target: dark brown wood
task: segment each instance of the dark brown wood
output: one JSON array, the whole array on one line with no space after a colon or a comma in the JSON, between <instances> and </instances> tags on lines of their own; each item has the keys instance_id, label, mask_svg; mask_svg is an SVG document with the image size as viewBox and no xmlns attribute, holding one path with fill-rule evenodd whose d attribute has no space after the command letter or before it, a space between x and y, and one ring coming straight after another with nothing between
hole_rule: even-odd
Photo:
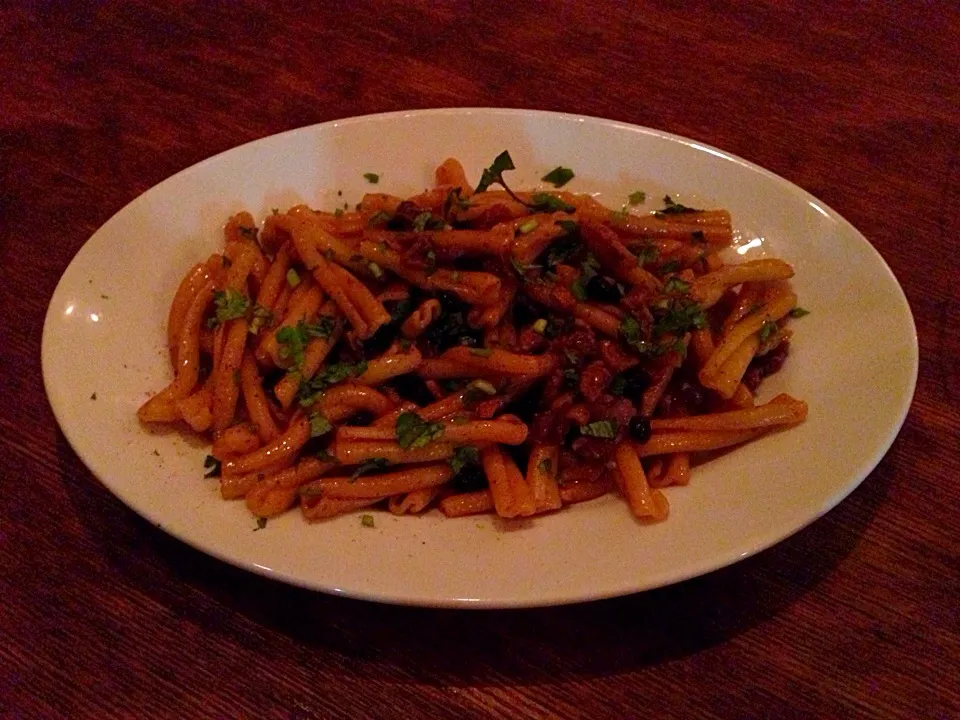
<instances>
[{"instance_id":1,"label":"dark brown wood","mask_svg":"<svg viewBox=\"0 0 960 720\"><path fill-rule=\"evenodd\" d=\"M283 3L7 2L0 11L0 442L0 714L5 716L526 717L960 717L960 420L960 276L957 259L960 207L960 14L955 3L689 3L381 2L319 3L281 10ZM784 543L739 565L670 588L610 601L537 611L467 613L378 606L294 589L230 568L180 544L131 513L93 479L59 433L43 392L38 352L45 308L62 270L92 232L138 193L196 161L249 140L319 121L386 110L467 105L541 108L609 117L691 136L755 161L813 192L855 224L882 254L904 286L917 320L921 361L916 400L903 431L875 472L837 509Z\"/></svg>"}]
</instances>

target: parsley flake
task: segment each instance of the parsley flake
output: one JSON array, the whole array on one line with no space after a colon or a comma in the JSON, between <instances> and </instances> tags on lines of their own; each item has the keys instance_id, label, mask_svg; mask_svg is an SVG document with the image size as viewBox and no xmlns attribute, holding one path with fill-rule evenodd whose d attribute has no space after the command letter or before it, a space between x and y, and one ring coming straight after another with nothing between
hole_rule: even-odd
<instances>
[{"instance_id":1,"label":"parsley flake","mask_svg":"<svg viewBox=\"0 0 960 720\"><path fill-rule=\"evenodd\" d=\"M526 234L530 232L535 229L538 225L537 219L530 219L525 222L518 227L518 234Z\"/></svg>"},{"instance_id":2,"label":"parsley flake","mask_svg":"<svg viewBox=\"0 0 960 720\"><path fill-rule=\"evenodd\" d=\"M284 359L290 359L297 368L301 367L305 359L305 352L306 346L310 339L317 338L328 338L333 332L335 325L334 320L328 316L319 316L317 323L307 323L301 320L294 326L285 326L277 330L276 338L280 346L278 355Z\"/></svg>"},{"instance_id":3,"label":"parsley flake","mask_svg":"<svg viewBox=\"0 0 960 720\"><path fill-rule=\"evenodd\" d=\"M366 371L368 364L364 359L355 363L341 362L329 364L311 378L302 382L298 391L299 403L302 407L307 407L313 404L322 391L349 378L361 375Z\"/></svg>"},{"instance_id":4,"label":"parsley flake","mask_svg":"<svg viewBox=\"0 0 960 720\"><path fill-rule=\"evenodd\" d=\"M318 412L309 416L310 428L310 434L311 438L319 437L328 433L333 430L333 426L325 416Z\"/></svg>"},{"instance_id":5,"label":"parsley flake","mask_svg":"<svg viewBox=\"0 0 960 720\"><path fill-rule=\"evenodd\" d=\"M758 338L762 344L771 338L778 330L778 326L776 322L766 320L762 325L758 333Z\"/></svg>"},{"instance_id":6,"label":"parsley flake","mask_svg":"<svg viewBox=\"0 0 960 720\"><path fill-rule=\"evenodd\" d=\"M664 198L664 208L654 213L659 217L666 215L672 215L696 213L704 212L701 209L693 208L674 202L670 196L667 194Z\"/></svg>"},{"instance_id":7,"label":"parsley flake","mask_svg":"<svg viewBox=\"0 0 960 720\"><path fill-rule=\"evenodd\" d=\"M505 187L503 180L503 172L510 170L514 170L515 166L508 151L504 149L494 160L489 167L483 170L480 182L477 184L475 192L485 192L492 183L499 183Z\"/></svg>"},{"instance_id":8,"label":"parsley flake","mask_svg":"<svg viewBox=\"0 0 960 720\"><path fill-rule=\"evenodd\" d=\"M373 516L369 514L365 514L361 516L361 523L362 527L369 528L375 528L375 521Z\"/></svg>"},{"instance_id":9,"label":"parsley flake","mask_svg":"<svg viewBox=\"0 0 960 720\"><path fill-rule=\"evenodd\" d=\"M545 212L560 212L573 213L577 208L567 203L558 196L547 193L533 193L531 200L532 202L527 206L534 210Z\"/></svg>"},{"instance_id":10,"label":"parsley flake","mask_svg":"<svg viewBox=\"0 0 960 720\"><path fill-rule=\"evenodd\" d=\"M454 456L448 459L448 463L453 470L455 474L460 472L466 465L479 463L479 452L477 448L472 446L464 446L456 448Z\"/></svg>"},{"instance_id":11,"label":"parsley flake","mask_svg":"<svg viewBox=\"0 0 960 720\"><path fill-rule=\"evenodd\" d=\"M801 307L794 307L789 313L790 317L795 319L804 317L811 312Z\"/></svg>"},{"instance_id":12,"label":"parsley flake","mask_svg":"<svg viewBox=\"0 0 960 720\"><path fill-rule=\"evenodd\" d=\"M215 315L208 320L207 326L212 328L233 319L239 318L244 316L249 306L249 299L241 292L231 289L227 289L223 291L216 291L214 295Z\"/></svg>"},{"instance_id":13,"label":"parsley flake","mask_svg":"<svg viewBox=\"0 0 960 720\"><path fill-rule=\"evenodd\" d=\"M559 188L568 183L574 176L574 172L570 168L566 168L562 166L558 166L542 177L541 181L551 183L554 187Z\"/></svg>"},{"instance_id":14,"label":"parsley flake","mask_svg":"<svg viewBox=\"0 0 960 720\"><path fill-rule=\"evenodd\" d=\"M655 262L659 256L659 249L653 245L649 245L639 249L636 253L637 261L638 266L642 267L648 264Z\"/></svg>"},{"instance_id":15,"label":"parsley flake","mask_svg":"<svg viewBox=\"0 0 960 720\"><path fill-rule=\"evenodd\" d=\"M663 293L685 293L689 291L691 284L676 276L668 278L663 287Z\"/></svg>"},{"instance_id":16,"label":"parsley flake","mask_svg":"<svg viewBox=\"0 0 960 720\"><path fill-rule=\"evenodd\" d=\"M361 476L368 473L386 468L390 465L390 461L382 457L374 457L365 461L358 466L350 476L349 481L353 482Z\"/></svg>"},{"instance_id":17,"label":"parsley flake","mask_svg":"<svg viewBox=\"0 0 960 720\"><path fill-rule=\"evenodd\" d=\"M617 422L609 420L600 420L580 426L580 433L585 436L607 439L615 439L617 430Z\"/></svg>"},{"instance_id":18,"label":"parsley flake","mask_svg":"<svg viewBox=\"0 0 960 720\"><path fill-rule=\"evenodd\" d=\"M363 176L369 183L373 184L377 184L380 178L379 174L368 172L363 174Z\"/></svg>"},{"instance_id":19,"label":"parsley flake","mask_svg":"<svg viewBox=\"0 0 960 720\"><path fill-rule=\"evenodd\" d=\"M397 441L401 448L405 449L420 448L441 437L444 431L444 425L440 422L425 422L416 412L403 412L398 416L395 426Z\"/></svg>"},{"instance_id":20,"label":"parsley flake","mask_svg":"<svg viewBox=\"0 0 960 720\"><path fill-rule=\"evenodd\" d=\"M629 205L636 205L644 203L646 199L646 194L642 191L635 191L630 193L628 197L628 201Z\"/></svg>"}]
</instances>

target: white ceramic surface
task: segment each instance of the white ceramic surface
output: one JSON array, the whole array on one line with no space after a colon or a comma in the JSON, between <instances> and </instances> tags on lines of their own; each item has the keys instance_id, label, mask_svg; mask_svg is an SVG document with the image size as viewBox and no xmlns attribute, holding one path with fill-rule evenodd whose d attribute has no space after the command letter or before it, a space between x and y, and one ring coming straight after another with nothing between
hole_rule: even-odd
<instances>
[{"instance_id":1,"label":"white ceramic surface","mask_svg":"<svg viewBox=\"0 0 960 720\"><path fill-rule=\"evenodd\" d=\"M918 363L915 327L903 293L882 258L850 224L818 200L778 176L709 146L661 132L599 119L531 111L458 109L393 113L328 123L272 136L210 158L161 183L126 206L91 237L66 270L50 302L43 335L42 360L47 394L64 435L93 474L133 510L194 547L241 567L305 587L372 600L432 606L505 607L549 605L621 595L679 581L734 562L774 544L829 511L865 478L889 447L909 410ZM377 512L375 529L362 527L358 512L327 523L307 525L295 511L259 530L242 503L220 501L215 481L203 479L202 462L207 449L171 433L150 433L138 425L134 412L150 391L162 388L171 378L164 347L164 319L176 284L189 265L219 247L222 224L229 214L244 208L259 216L302 201L327 210L373 189L404 195L429 185L434 167L447 156L460 157L472 178L503 149L509 149L519 169L510 175L514 188L534 187L545 172L562 163L577 174L567 190L596 193L608 206L619 207L633 190L645 190L648 200L639 210L654 209L665 192L684 204L727 207L733 214L741 256L779 256L796 266L795 289L811 315L796 322L793 350L785 369L763 387L764 398L784 390L810 402L809 420L801 427L763 439L697 468L689 487L668 489L671 518L655 526L638 526L620 499L608 497L526 522L505 524L489 516L447 520L434 511L422 517L400 518ZM381 174L375 189L362 178L365 171Z\"/></svg>"}]
</instances>

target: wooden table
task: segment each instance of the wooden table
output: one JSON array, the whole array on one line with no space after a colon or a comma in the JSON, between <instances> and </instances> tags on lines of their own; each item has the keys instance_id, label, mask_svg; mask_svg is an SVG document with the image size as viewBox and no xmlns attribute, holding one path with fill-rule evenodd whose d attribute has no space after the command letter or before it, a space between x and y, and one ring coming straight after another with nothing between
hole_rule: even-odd
<instances>
[{"instance_id":1,"label":"wooden table","mask_svg":"<svg viewBox=\"0 0 960 720\"><path fill-rule=\"evenodd\" d=\"M960 141L960 15L955 4L835 3L645 3L632 7L591 3L352 2L319 4L285 12L266 3L7 3L0 11L0 305L2 493L0 515L0 714L12 717L397 717L960 717L960 420L960 309L958 264ZM666 589L603 602L542 610L467 613L381 606L298 590L233 569L178 543L133 514L93 479L61 436L44 396L38 352L45 308L62 270L93 231L138 194L180 169L241 143L287 129L370 112L437 106L531 107L608 117L690 136L755 161L814 193L856 225L883 255L906 290L918 325L921 360L915 403L897 442L864 484L830 514L776 547L733 567Z\"/></svg>"}]
</instances>

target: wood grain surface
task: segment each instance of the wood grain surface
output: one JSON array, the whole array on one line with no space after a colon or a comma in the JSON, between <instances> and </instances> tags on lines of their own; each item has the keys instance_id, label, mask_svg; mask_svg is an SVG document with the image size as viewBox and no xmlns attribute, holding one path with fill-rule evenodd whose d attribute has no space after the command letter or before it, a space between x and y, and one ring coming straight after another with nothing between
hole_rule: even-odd
<instances>
[{"instance_id":1,"label":"wood grain surface","mask_svg":"<svg viewBox=\"0 0 960 720\"><path fill-rule=\"evenodd\" d=\"M960 272L957 261L960 208L960 13L955 3L713 2L352 2L296 3L39 2L0 5L0 568L0 715L8 717L653 717L657 718L960 717ZM919 329L920 373L914 406L893 448L857 491L827 516L771 550L740 564L673 587L610 601L542 610L467 613L380 606L295 589L230 568L173 540L126 509L86 471L57 428L43 389L38 351L45 309L61 273L89 236L128 201L174 172L243 142L312 123L372 112L442 106L497 106L547 109L607 117L690 136L755 161L812 192L851 221L877 248L905 288Z\"/></svg>"}]
</instances>

